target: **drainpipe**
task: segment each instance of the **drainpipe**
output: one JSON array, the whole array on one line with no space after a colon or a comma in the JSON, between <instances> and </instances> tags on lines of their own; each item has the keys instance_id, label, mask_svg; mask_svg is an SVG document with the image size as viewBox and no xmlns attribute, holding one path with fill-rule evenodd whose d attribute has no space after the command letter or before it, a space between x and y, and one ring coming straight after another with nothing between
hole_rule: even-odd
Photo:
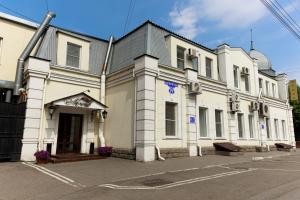
<instances>
[{"instance_id":1,"label":"drainpipe","mask_svg":"<svg viewBox=\"0 0 300 200\"><path fill-rule=\"evenodd\" d=\"M13 95L20 95L20 91L19 91L22 85L23 76L24 68L24 63L27 58L30 54L40 38L45 31L51 20L53 18L56 16L55 13L51 12L48 12L48 13L45 17L42 23L37 30L31 39L26 47L23 51L21 55L18 59L16 74L15 81L14 90Z\"/></svg>"},{"instance_id":2,"label":"drainpipe","mask_svg":"<svg viewBox=\"0 0 300 200\"><path fill-rule=\"evenodd\" d=\"M106 72L109 59L111 51L113 40L113 36L111 36L109 42L107 51L106 56L104 62L103 68L101 74L101 79L100 86L101 84L100 93L100 102L105 105L106 83ZM100 145L101 147L105 147L104 129L104 120L101 114L100 119L100 130L99 135Z\"/></svg>"}]
</instances>

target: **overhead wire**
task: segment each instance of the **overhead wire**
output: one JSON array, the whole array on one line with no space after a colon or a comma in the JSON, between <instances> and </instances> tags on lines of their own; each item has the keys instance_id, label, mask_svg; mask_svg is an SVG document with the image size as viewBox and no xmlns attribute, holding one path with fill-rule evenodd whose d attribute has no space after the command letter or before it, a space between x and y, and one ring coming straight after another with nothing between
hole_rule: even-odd
<instances>
[{"instance_id":1,"label":"overhead wire","mask_svg":"<svg viewBox=\"0 0 300 200\"><path fill-rule=\"evenodd\" d=\"M129 8L128 11L126 19L124 26L123 34L125 34L127 27L129 23L131 16L131 12L132 14L135 4L135 0L130 0Z\"/></svg>"},{"instance_id":2,"label":"overhead wire","mask_svg":"<svg viewBox=\"0 0 300 200\"><path fill-rule=\"evenodd\" d=\"M6 6L1 3L0 2L0 7L1 7L15 14L27 19L37 23L41 23L39 22L38 21L27 16L17 11Z\"/></svg>"}]
</instances>

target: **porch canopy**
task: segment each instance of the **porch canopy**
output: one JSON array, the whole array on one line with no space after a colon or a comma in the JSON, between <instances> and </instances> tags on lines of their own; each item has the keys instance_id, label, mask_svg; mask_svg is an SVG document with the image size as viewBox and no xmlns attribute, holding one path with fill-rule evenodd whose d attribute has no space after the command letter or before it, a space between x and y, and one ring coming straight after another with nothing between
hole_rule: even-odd
<instances>
[{"instance_id":1,"label":"porch canopy","mask_svg":"<svg viewBox=\"0 0 300 200\"><path fill-rule=\"evenodd\" d=\"M46 104L46 106L61 106L66 107L83 108L93 110L104 110L108 107L87 94L83 92L76 94L59 99L53 101Z\"/></svg>"}]
</instances>

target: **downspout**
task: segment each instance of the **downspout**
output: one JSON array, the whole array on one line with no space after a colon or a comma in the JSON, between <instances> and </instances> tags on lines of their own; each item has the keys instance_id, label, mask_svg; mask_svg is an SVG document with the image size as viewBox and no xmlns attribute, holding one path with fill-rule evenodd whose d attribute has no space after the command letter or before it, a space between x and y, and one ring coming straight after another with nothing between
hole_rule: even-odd
<instances>
[{"instance_id":1,"label":"downspout","mask_svg":"<svg viewBox=\"0 0 300 200\"><path fill-rule=\"evenodd\" d=\"M48 12L48 13L45 17L42 23L37 30L31 39L26 47L23 51L21 55L18 59L16 74L15 81L14 90L13 95L20 95L20 91L19 91L22 85L23 76L24 68L24 63L27 58L30 54L40 38L45 31L51 20L53 18L56 16L55 13L51 12Z\"/></svg>"},{"instance_id":2,"label":"downspout","mask_svg":"<svg viewBox=\"0 0 300 200\"><path fill-rule=\"evenodd\" d=\"M100 94L100 102L105 105L106 85L106 72L110 55L113 41L113 36L111 36L109 42L107 51L103 66L102 73L101 71ZM101 114L100 117L100 128L99 135L100 145L101 147L105 147L106 143L105 145L104 130L104 119Z\"/></svg>"}]
</instances>

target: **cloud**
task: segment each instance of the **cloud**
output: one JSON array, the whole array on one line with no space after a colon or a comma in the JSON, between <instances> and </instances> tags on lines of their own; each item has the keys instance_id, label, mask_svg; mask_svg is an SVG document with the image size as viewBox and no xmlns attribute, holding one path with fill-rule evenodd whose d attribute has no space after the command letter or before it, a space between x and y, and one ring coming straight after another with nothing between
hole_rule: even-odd
<instances>
[{"instance_id":1,"label":"cloud","mask_svg":"<svg viewBox=\"0 0 300 200\"><path fill-rule=\"evenodd\" d=\"M237 28L246 27L251 24L261 19L268 14L268 12L265 7L261 4L259 0L222 0L224 1L216 0L184 0L185 4L177 5L176 3L169 15L171 22L172 26L176 28L179 33L191 39L195 38L198 34L206 30L203 25L201 26L201 21L213 21L216 26L220 28Z\"/></svg>"}]
</instances>

